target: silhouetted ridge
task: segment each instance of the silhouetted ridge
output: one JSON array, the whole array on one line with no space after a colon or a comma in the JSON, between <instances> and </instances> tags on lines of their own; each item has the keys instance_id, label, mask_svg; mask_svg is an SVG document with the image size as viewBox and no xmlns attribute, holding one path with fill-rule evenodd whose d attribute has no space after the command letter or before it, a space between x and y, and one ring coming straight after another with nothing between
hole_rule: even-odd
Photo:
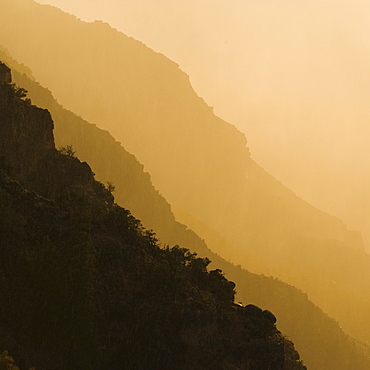
<instances>
[{"instance_id":1,"label":"silhouetted ridge","mask_svg":"<svg viewBox=\"0 0 370 370\"><path fill-rule=\"evenodd\" d=\"M220 270L206 271L209 260L200 258L182 247L160 248L153 233L148 231L126 210L114 204L112 195L102 184L94 180L90 167L76 159L71 151L64 155L55 149L52 134L53 123L48 111L32 106L23 89L6 82L0 86L0 239L0 334L0 346L9 349L15 358L26 358L30 364L41 368L55 366L65 369L134 369L138 368L183 369L212 369L245 368L304 369L291 342L285 340L275 326L271 314L251 315L248 310L233 303L235 284L227 280ZM4 80L4 74L0 68L0 81Z\"/></svg>"},{"instance_id":2,"label":"silhouetted ridge","mask_svg":"<svg viewBox=\"0 0 370 370\"><path fill-rule=\"evenodd\" d=\"M274 279L256 275L234 266L210 251L204 242L193 232L175 221L170 206L152 185L148 174L143 172L143 166L106 132L90 124L59 106L48 91L33 81L32 74L24 65L19 65L4 52L1 56L13 67L13 74L17 84L26 88L35 103L51 111L55 122L55 134L58 145L66 146L72 144L79 157L89 162L100 180L105 183L112 180L116 187L115 195L119 204L131 210L135 216L140 218L145 226L154 229L163 243L172 245L179 244L211 259L213 266L220 268L227 273L229 278L237 283L238 299L245 303L252 302L272 310L278 318L278 327L293 340L310 369L326 369L330 368L343 369L367 369L370 365L366 351L359 348L358 344L345 335L337 323L308 301L307 296L296 289ZM226 240L222 242L223 252L225 256L225 248L231 249ZM15 72L15 68L21 73Z\"/></svg>"}]
</instances>

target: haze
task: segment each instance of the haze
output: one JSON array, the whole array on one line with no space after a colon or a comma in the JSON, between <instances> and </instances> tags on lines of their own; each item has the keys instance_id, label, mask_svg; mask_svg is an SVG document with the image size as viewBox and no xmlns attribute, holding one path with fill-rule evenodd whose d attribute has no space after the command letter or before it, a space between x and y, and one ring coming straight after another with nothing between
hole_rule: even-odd
<instances>
[{"instance_id":1,"label":"haze","mask_svg":"<svg viewBox=\"0 0 370 370\"><path fill-rule=\"evenodd\" d=\"M89 13L83 16L73 9L65 9L87 20L103 17L125 33L118 32L107 23L99 21L86 23L53 7L36 4L33 0L0 0L0 59L12 68L14 83L28 91L27 102L49 110L53 118L56 145L77 154L79 159L88 163L99 181L113 186L115 201L141 220L143 225L154 232L163 245L179 245L208 258L237 284L238 299L244 303L253 302L275 312L282 332L292 339L311 369L370 369L365 351L370 341L368 322L370 307L370 255L364 252L360 233L349 231L341 219L315 208L311 203L342 217L350 227L365 230L369 205L366 109L368 88L366 22L356 17L360 3L353 10L324 3L307 5L297 2L264 2L201 4L184 3L126 4L126 9L99 3L82 3ZM249 281L250 273L262 274L281 280ZM212 108L194 92L187 75L166 54L191 76L191 82ZM291 187L301 198L270 175L258 163ZM237 125L246 135L214 114L214 110L222 117ZM360 349L344 332L365 345ZM238 265L231 266L213 253ZM123 24L108 19L108 13ZM136 38L163 54L154 52ZM292 286L300 289L299 299ZM316 312L308 300L318 307ZM361 16L368 15L363 7Z\"/></svg>"},{"instance_id":2,"label":"haze","mask_svg":"<svg viewBox=\"0 0 370 370\"><path fill-rule=\"evenodd\" d=\"M216 113L246 133L253 157L266 169L302 197L320 208L342 218L350 228L362 231L368 244L370 237L368 226L370 218L370 159L368 148L370 133L368 100L370 93L370 28L369 24L370 6L366 1L254 1L178 1L120 1L116 0L98 1L49 0L40 2L54 5L87 21L102 19L123 32L136 38L175 61L189 74L195 90L214 108Z\"/></svg>"}]
</instances>

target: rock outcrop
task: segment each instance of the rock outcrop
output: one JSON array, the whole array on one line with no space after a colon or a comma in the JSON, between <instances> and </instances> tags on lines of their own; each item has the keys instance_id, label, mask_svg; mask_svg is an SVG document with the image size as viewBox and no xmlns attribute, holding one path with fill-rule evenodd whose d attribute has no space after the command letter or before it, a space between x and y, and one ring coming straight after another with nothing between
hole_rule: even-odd
<instances>
[{"instance_id":1,"label":"rock outcrop","mask_svg":"<svg viewBox=\"0 0 370 370\"><path fill-rule=\"evenodd\" d=\"M11 83L11 73L10 68L5 65L4 63L0 62L0 84L7 84Z\"/></svg>"}]
</instances>

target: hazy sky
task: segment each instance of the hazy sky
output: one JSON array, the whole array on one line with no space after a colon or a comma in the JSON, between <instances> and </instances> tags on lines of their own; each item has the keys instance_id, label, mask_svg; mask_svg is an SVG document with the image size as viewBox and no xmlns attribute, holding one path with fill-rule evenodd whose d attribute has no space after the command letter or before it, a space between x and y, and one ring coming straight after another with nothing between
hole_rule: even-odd
<instances>
[{"instance_id":1,"label":"hazy sky","mask_svg":"<svg viewBox=\"0 0 370 370\"><path fill-rule=\"evenodd\" d=\"M216 113L246 133L253 157L271 173L313 204L342 218L351 227L368 233L370 221L370 155L368 150L370 137L370 24L370 2L359 0L312 0L308 1L286 0L196 0L137 0L133 1L115 0L41 0L37 2L52 4L87 21L101 19L177 62L189 74L195 90L214 108Z\"/></svg>"}]
</instances>

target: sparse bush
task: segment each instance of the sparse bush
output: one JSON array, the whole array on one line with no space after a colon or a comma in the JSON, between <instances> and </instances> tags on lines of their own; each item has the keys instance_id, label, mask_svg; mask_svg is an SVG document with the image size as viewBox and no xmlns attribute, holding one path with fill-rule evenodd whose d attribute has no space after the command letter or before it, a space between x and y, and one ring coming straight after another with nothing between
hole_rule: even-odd
<instances>
[{"instance_id":1,"label":"sparse bush","mask_svg":"<svg viewBox=\"0 0 370 370\"><path fill-rule=\"evenodd\" d=\"M113 193L115 191L115 187L113 183L108 181L106 185L107 190L111 193Z\"/></svg>"},{"instance_id":2,"label":"sparse bush","mask_svg":"<svg viewBox=\"0 0 370 370\"><path fill-rule=\"evenodd\" d=\"M73 149L72 145L65 145L67 146L62 146L58 148L58 149L61 154L69 156L75 158L76 151Z\"/></svg>"},{"instance_id":3,"label":"sparse bush","mask_svg":"<svg viewBox=\"0 0 370 370\"><path fill-rule=\"evenodd\" d=\"M25 89L21 87L19 87L14 84L10 85L13 87L15 94L15 96L19 98L23 98L27 96L28 91Z\"/></svg>"}]
</instances>

